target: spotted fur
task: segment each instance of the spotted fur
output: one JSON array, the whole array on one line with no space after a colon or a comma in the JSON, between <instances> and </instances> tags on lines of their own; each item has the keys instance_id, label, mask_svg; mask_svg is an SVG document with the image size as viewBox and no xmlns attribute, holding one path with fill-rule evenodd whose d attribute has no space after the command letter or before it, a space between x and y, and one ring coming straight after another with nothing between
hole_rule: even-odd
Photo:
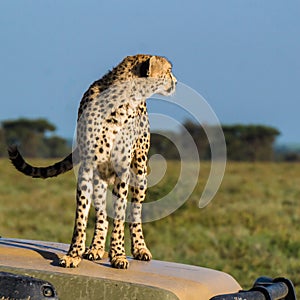
<instances>
[{"instance_id":1,"label":"spotted fur","mask_svg":"<svg viewBox=\"0 0 300 300\"><path fill-rule=\"evenodd\" d=\"M77 267L83 257L92 260L102 259L105 251L105 243L108 227L106 207L106 194L109 183L114 183L113 195L114 216L109 253L110 262L113 267L124 269L128 267L128 261L125 254L124 241L124 225L129 187L132 195L130 209L130 217L131 251L134 258L147 261L152 257L144 240L141 218L142 203L145 199L147 186L147 156L150 145L150 138L149 125L146 104L146 99L157 93L164 95L169 95L175 91L176 80L171 71L172 65L165 57L138 54L134 56L128 56L116 67L99 80L93 83L84 94L79 107L77 125L77 146L74 152L61 161L51 166L45 167L34 167L25 162L15 145L9 148L9 156L13 164L18 170L26 175L38 178L46 178L56 176L70 170L76 164L80 162L77 185L77 200L76 215L73 236L68 253L60 259L60 265L64 267ZM95 230L91 245L87 250L85 247L86 229L89 210L92 202L95 208L96 214Z\"/></svg>"}]
</instances>

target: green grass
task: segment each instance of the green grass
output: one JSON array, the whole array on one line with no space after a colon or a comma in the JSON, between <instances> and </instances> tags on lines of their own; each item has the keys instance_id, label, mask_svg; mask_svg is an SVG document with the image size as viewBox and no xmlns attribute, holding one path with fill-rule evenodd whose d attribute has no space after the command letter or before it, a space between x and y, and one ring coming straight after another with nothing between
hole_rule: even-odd
<instances>
[{"instance_id":1,"label":"green grass","mask_svg":"<svg viewBox=\"0 0 300 300\"><path fill-rule=\"evenodd\" d=\"M201 163L201 175L198 185L189 200L173 214L161 220L144 224L145 237L155 259L198 265L224 271L235 277L244 288L249 288L258 276L265 275L273 277L284 276L290 278L297 287L298 296L300 296L300 189L300 164L276 163L236 163L228 162L222 185L213 201L203 209L196 207L209 170L209 163ZM75 211L75 180L74 173L70 172L57 178L47 180L31 179L19 173L5 160L0 160L0 167L2 171L0 179L0 236L7 237L48 240L69 243L72 234ZM169 192L177 179L179 167L178 162L168 162L168 172L162 181L148 191L148 201L152 201ZM88 227L88 239L91 239L93 223L92 217ZM130 250L128 241L126 250ZM50 162L42 161L44 165Z\"/></svg>"}]
</instances>

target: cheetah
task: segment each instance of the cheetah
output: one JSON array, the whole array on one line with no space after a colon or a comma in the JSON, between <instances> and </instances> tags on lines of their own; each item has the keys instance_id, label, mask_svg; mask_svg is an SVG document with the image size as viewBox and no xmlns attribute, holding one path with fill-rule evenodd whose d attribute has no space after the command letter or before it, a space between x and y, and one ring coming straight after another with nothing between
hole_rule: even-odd
<instances>
[{"instance_id":1,"label":"cheetah","mask_svg":"<svg viewBox=\"0 0 300 300\"><path fill-rule=\"evenodd\" d=\"M150 133L146 99L154 94L171 95L175 90L177 81L172 72L172 65L165 57L150 55L140 54L126 57L123 61L100 79L94 82L84 94L79 106L77 122L77 144L75 150L65 158L56 164L46 167L33 167L24 160L16 146L10 146L8 150L10 160L17 170L34 178L46 178L56 176L72 169L74 165L80 164L78 174L76 200L76 214L73 234L69 250L58 262L61 267L71 268L77 267L82 259L99 260L103 258L105 251L105 244L108 227L106 204L107 186L112 183L113 205L114 214L109 251L109 259L112 267L120 269L128 269L129 263L125 255L124 240L124 225L126 218L127 199L130 189L131 193L129 224L131 243L131 252L134 259L149 261L152 257L151 253L147 247L144 238L141 219L142 205L146 195L147 183L147 157L150 144ZM95 209L95 224L94 233L90 247L85 248L87 220L91 202Z\"/></svg>"}]
</instances>

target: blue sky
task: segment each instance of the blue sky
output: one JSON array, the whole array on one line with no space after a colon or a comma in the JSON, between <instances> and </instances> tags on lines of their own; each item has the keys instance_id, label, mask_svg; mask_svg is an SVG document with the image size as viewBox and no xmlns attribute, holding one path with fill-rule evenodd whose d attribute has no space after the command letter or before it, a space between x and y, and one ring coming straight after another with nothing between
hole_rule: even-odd
<instances>
[{"instance_id":1,"label":"blue sky","mask_svg":"<svg viewBox=\"0 0 300 300\"><path fill-rule=\"evenodd\" d=\"M79 102L83 93L93 81L99 78L126 56L138 53L148 53L166 56L172 61L177 79L193 88L207 100L222 123L264 124L276 127L282 132L278 142L300 143L299 119L300 103L300 0L226 0L144 1L130 0L126 1L66 0L0 0L0 65L1 103L0 120L22 117L34 118L45 117L57 126L57 134L67 137L73 136Z\"/></svg>"}]
</instances>

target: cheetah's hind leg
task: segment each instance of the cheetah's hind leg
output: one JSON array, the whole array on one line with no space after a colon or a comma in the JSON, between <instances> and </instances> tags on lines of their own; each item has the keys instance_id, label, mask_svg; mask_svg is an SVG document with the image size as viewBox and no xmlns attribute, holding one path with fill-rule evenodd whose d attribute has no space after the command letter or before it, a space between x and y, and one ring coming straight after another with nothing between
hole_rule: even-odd
<instances>
[{"instance_id":1,"label":"cheetah's hind leg","mask_svg":"<svg viewBox=\"0 0 300 300\"><path fill-rule=\"evenodd\" d=\"M68 253L60 259L59 264L62 267L69 268L73 268L78 266L82 258L82 256L85 250L86 231L88 215L91 203L92 189L93 191L92 182L92 168L88 165L82 163L79 169L77 187L76 202L77 202L75 222L72 239Z\"/></svg>"},{"instance_id":2,"label":"cheetah's hind leg","mask_svg":"<svg viewBox=\"0 0 300 300\"><path fill-rule=\"evenodd\" d=\"M92 198L95 209L95 223L94 234L92 242L90 247L86 249L84 254L84 258L91 260L100 260L104 257L105 253L105 245L108 227L107 215L106 210L106 199L107 189L108 185L107 182L101 179L97 170L94 170L93 179L93 183L94 189Z\"/></svg>"}]
</instances>

